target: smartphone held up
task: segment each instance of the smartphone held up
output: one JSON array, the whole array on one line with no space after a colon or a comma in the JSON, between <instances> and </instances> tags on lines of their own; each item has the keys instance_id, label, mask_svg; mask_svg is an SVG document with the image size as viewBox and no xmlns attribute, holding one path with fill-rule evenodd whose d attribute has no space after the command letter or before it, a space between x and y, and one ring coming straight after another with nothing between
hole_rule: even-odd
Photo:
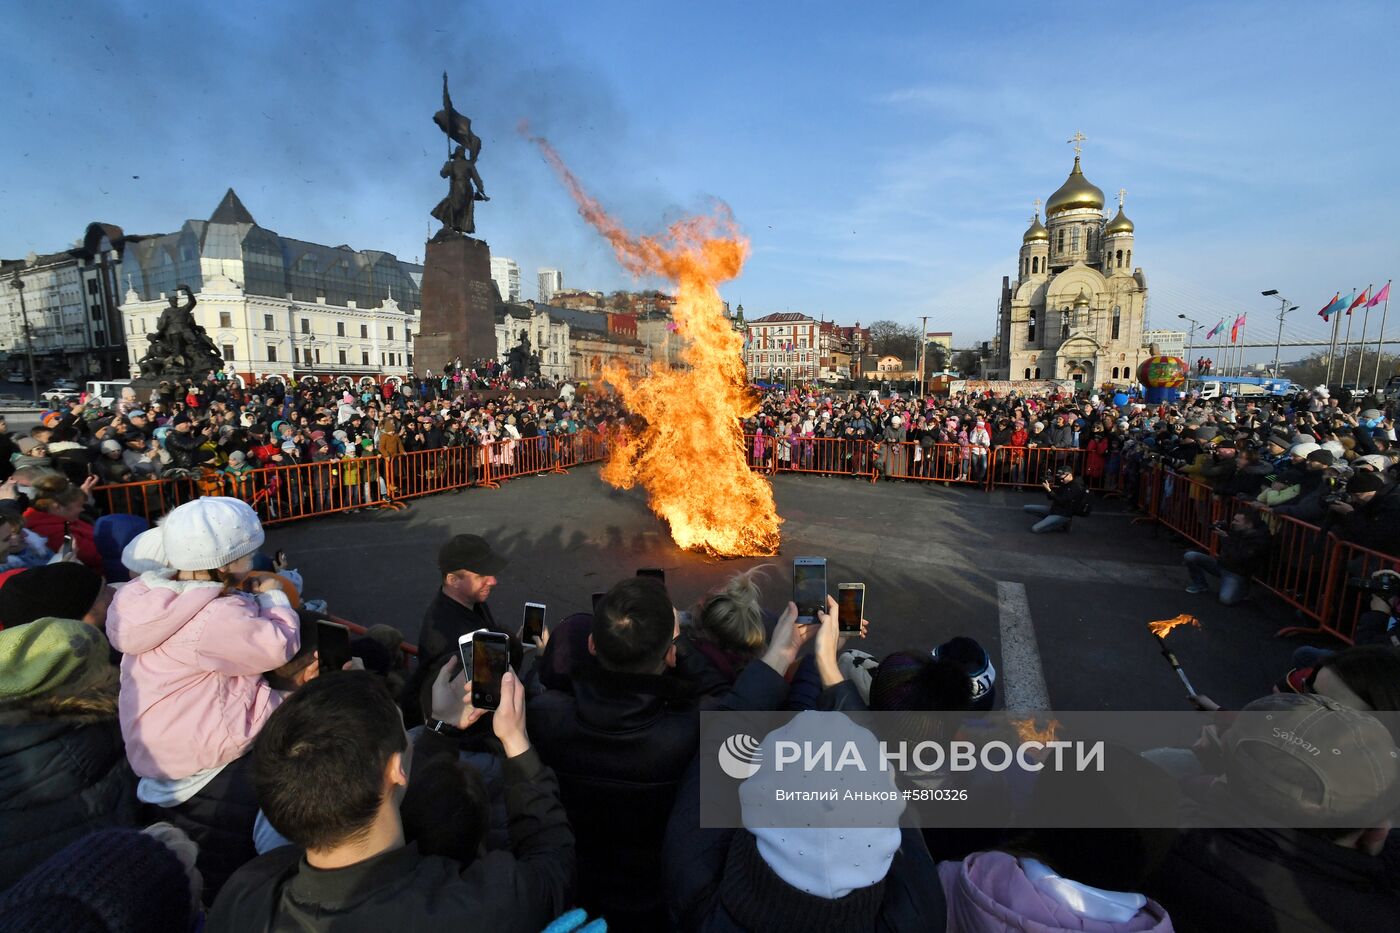
<instances>
[{"instance_id":1,"label":"smartphone held up","mask_svg":"<svg viewBox=\"0 0 1400 933\"><path fill-rule=\"evenodd\" d=\"M532 602L527 602L524 607L521 630L521 638L525 649L533 648L537 640L543 637L546 609L545 604Z\"/></svg>"},{"instance_id":2,"label":"smartphone held up","mask_svg":"<svg viewBox=\"0 0 1400 933\"><path fill-rule=\"evenodd\" d=\"M817 624L817 612L825 611L828 594L827 588L826 559L818 557L799 557L794 559L793 584L793 601L796 605L798 614L796 622L801 625Z\"/></svg>"},{"instance_id":3,"label":"smartphone held up","mask_svg":"<svg viewBox=\"0 0 1400 933\"><path fill-rule=\"evenodd\" d=\"M510 640L507 634L482 630L476 634L471 643L472 664L471 669L471 703L477 709L494 710L499 707L504 675L509 668L510 658Z\"/></svg>"},{"instance_id":4,"label":"smartphone held up","mask_svg":"<svg viewBox=\"0 0 1400 933\"><path fill-rule=\"evenodd\" d=\"M865 583L840 583L838 587L838 629L841 635L859 635L864 614L865 594Z\"/></svg>"}]
</instances>

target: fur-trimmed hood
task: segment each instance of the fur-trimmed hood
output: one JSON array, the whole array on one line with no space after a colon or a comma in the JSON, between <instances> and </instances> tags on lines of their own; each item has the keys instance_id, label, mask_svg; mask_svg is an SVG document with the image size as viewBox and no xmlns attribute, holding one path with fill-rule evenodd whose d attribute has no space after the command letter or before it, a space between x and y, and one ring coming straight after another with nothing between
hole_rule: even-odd
<instances>
[{"instance_id":1,"label":"fur-trimmed hood","mask_svg":"<svg viewBox=\"0 0 1400 933\"><path fill-rule=\"evenodd\" d=\"M109 665L103 677L95 683L90 683L76 693L55 691L14 704L0 710L0 729L32 723L62 721L78 724L96 723L115 719L118 715L119 669Z\"/></svg>"}]
</instances>

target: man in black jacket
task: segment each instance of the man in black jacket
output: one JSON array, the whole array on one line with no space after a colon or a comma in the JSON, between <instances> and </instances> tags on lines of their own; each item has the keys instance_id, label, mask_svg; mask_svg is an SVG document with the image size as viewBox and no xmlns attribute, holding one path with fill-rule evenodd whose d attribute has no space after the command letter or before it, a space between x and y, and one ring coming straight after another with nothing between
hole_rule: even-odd
<instances>
[{"instance_id":1,"label":"man in black jacket","mask_svg":"<svg viewBox=\"0 0 1400 933\"><path fill-rule=\"evenodd\" d=\"M1352 543L1393 556L1400 556L1400 485L1388 482L1380 473L1362 471L1355 474L1348 483L1346 501L1332 503L1329 507L1331 521L1325 524L1341 538Z\"/></svg>"},{"instance_id":2,"label":"man in black jacket","mask_svg":"<svg viewBox=\"0 0 1400 933\"><path fill-rule=\"evenodd\" d=\"M505 569L510 561L494 551L486 540L477 535L461 534L444 543L439 551L438 566L442 583L425 613L420 631L420 659L430 665L446 654L456 652L458 639L469 632L484 629L510 634L496 624L486 600L497 582L497 575ZM519 644L512 641L512 663L518 668L521 660Z\"/></svg>"},{"instance_id":3,"label":"man in black jacket","mask_svg":"<svg viewBox=\"0 0 1400 933\"><path fill-rule=\"evenodd\" d=\"M653 578L629 578L613 587L599 604L587 644L592 660L574 667L572 694L552 689L531 700L529 722L542 759L559 773L562 798L579 843L579 905L606 918L610 929L623 932L667 930L667 914L662 881L662 844L679 782L699 745L700 709L777 709L788 693L784 674L816 626L796 626L796 607L789 603L761 660L748 664L729 693L720 699L700 696L694 684L675 675L675 641L681 635L676 615L664 586Z\"/></svg>"},{"instance_id":4,"label":"man in black jacket","mask_svg":"<svg viewBox=\"0 0 1400 933\"><path fill-rule=\"evenodd\" d=\"M204 438L193 431L193 422L187 412L180 412L171 419L171 429L165 437L165 447L171 458L170 465L171 469L192 470L196 466L199 447Z\"/></svg>"},{"instance_id":5,"label":"man in black jacket","mask_svg":"<svg viewBox=\"0 0 1400 933\"><path fill-rule=\"evenodd\" d=\"M1057 468L1054 486L1048 481L1041 484L1050 501L1049 505L1026 505L1022 507L1026 513L1040 516L1041 520L1031 527L1031 531L1038 534L1053 531L1069 532L1072 518L1083 511L1087 498L1087 491L1081 482L1075 478L1069 464Z\"/></svg>"},{"instance_id":6,"label":"man in black jacket","mask_svg":"<svg viewBox=\"0 0 1400 933\"><path fill-rule=\"evenodd\" d=\"M1185 591L1194 594L1208 592L1207 574L1220 577L1219 603L1232 607L1247 598L1249 581L1267 562L1271 545L1271 538L1262 513L1252 509L1243 508L1234 514L1228 527L1217 526L1214 530L1220 538L1219 556L1214 557L1207 553L1193 550L1185 553L1182 559L1192 580Z\"/></svg>"},{"instance_id":7,"label":"man in black jacket","mask_svg":"<svg viewBox=\"0 0 1400 933\"><path fill-rule=\"evenodd\" d=\"M455 745L441 733L468 727L483 714L470 706L468 686L456 662L450 662L433 682L432 721L410 752L397 707L378 679L361 671L319 677L293 694L271 717L253 746L253 773L260 803L271 825L294 843L261 856L241 868L222 890L208 919L208 931L472 929L537 933L566 907L575 859L573 841L553 775L530 746L525 727L523 686L511 671L503 677L501 702L492 725L503 746L510 850L489 852L469 864L419 853L416 845L405 845L398 806L410 777L410 763L456 754Z\"/></svg>"},{"instance_id":8,"label":"man in black jacket","mask_svg":"<svg viewBox=\"0 0 1400 933\"><path fill-rule=\"evenodd\" d=\"M1347 709L1332 699L1320 695L1275 694L1250 703L1221 738L1225 779L1191 789L1195 798L1182 806L1189 825L1250 828L1194 829L1184 832L1142 891L1167 909L1175 929L1204 933L1248 931L1391 931L1400 915L1400 850L1386 843L1400 777L1390 733L1370 714Z\"/></svg>"}]
</instances>

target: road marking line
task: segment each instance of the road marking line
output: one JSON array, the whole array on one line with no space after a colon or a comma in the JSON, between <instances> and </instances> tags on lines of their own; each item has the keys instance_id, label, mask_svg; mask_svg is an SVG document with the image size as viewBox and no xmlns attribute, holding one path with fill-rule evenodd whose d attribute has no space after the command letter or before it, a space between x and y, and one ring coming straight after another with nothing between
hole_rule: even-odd
<instances>
[{"instance_id":1,"label":"road marking line","mask_svg":"<svg viewBox=\"0 0 1400 933\"><path fill-rule=\"evenodd\" d=\"M1024 585L1020 583L997 581L997 590L1001 647L1002 673L1001 679L1006 710L1012 712L1027 712L1051 709L1035 632Z\"/></svg>"}]
</instances>

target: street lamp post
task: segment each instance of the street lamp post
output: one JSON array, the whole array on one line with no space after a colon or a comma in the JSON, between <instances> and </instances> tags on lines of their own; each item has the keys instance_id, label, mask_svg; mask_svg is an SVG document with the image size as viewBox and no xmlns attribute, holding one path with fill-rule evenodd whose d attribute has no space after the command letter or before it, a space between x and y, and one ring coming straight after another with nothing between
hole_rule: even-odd
<instances>
[{"instance_id":1,"label":"street lamp post","mask_svg":"<svg viewBox=\"0 0 1400 933\"><path fill-rule=\"evenodd\" d=\"M1260 292L1264 297L1276 297L1281 303L1280 311L1278 316L1279 324L1276 340L1276 347L1272 370L1273 378L1279 378L1281 343L1282 331L1286 314L1293 310L1297 310L1297 306L1290 307L1288 299L1274 289Z\"/></svg>"},{"instance_id":2,"label":"street lamp post","mask_svg":"<svg viewBox=\"0 0 1400 933\"><path fill-rule=\"evenodd\" d=\"M24 296L25 283L17 270L10 284L17 292L19 296L23 327L25 335L28 366L30 374L33 401L36 405L39 401L39 395L37 375L34 358L32 334L27 315L27 307Z\"/></svg>"},{"instance_id":3,"label":"street lamp post","mask_svg":"<svg viewBox=\"0 0 1400 933\"><path fill-rule=\"evenodd\" d=\"M1199 328L1201 324L1183 313L1180 313L1178 317L1189 322L1190 326L1188 334L1188 340L1186 349L1187 361L1187 377L1189 382L1191 369L1194 364L1188 359L1192 354L1195 330Z\"/></svg>"}]
</instances>

